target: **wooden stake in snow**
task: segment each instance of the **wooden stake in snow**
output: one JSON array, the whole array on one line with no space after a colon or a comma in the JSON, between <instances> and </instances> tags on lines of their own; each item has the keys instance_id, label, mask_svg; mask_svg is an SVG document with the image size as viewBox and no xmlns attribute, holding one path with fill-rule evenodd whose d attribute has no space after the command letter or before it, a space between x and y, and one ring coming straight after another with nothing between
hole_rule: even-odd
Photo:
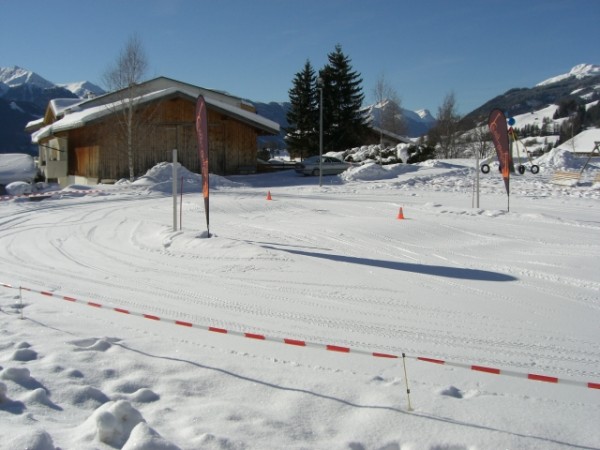
<instances>
[{"instance_id":1,"label":"wooden stake in snow","mask_svg":"<svg viewBox=\"0 0 600 450\"><path fill-rule=\"evenodd\" d=\"M406 387L407 398L408 402L408 411L413 411L413 409L411 405L410 396L410 391L408 381L406 365L406 357L405 353L402 353L404 371Z\"/></svg>"}]
</instances>

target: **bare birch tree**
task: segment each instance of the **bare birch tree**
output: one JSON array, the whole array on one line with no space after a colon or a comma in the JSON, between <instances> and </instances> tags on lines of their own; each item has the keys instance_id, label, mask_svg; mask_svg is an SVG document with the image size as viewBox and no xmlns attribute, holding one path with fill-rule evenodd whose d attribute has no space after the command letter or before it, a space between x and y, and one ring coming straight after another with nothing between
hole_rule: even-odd
<instances>
[{"instance_id":1,"label":"bare birch tree","mask_svg":"<svg viewBox=\"0 0 600 450\"><path fill-rule=\"evenodd\" d=\"M439 153L439 157L446 158L453 158L457 157L458 149L458 140L460 116L457 111L456 100L454 93L452 92L445 97L443 104L439 106L436 125L429 131L428 135L430 144L436 146Z\"/></svg>"},{"instance_id":2,"label":"bare birch tree","mask_svg":"<svg viewBox=\"0 0 600 450\"><path fill-rule=\"evenodd\" d=\"M148 69L148 61L140 39L138 35L132 35L114 63L108 68L103 77L104 84L110 92L120 92L119 104L114 107L121 130L121 138L125 143L126 147L130 181L133 181L135 175L134 170L134 161L136 142L136 136L141 124L136 122L134 115L135 108L141 94L138 86L145 76Z\"/></svg>"},{"instance_id":3,"label":"bare birch tree","mask_svg":"<svg viewBox=\"0 0 600 450\"><path fill-rule=\"evenodd\" d=\"M383 74L379 77L373 91L373 95L375 102L380 108L380 117L378 126L380 129L380 144L383 144L383 130L388 131L398 135L406 134L406 124L402 115L401 102L399 97L394 88L390 85Z\"/></svg>"}]
</instances>

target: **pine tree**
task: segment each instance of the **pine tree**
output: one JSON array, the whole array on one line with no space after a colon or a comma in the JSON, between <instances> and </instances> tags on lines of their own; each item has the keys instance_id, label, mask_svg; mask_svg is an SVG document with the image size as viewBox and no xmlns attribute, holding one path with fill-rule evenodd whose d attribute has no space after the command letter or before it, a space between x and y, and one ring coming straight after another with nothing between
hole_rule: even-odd
<instances>
[{"instance_id":1,"label":"pine tree","mask_svg":"<svg viewBox=\"0 0 600 450\"><path fill-rule=\"evenodd\" d=\"M315 72L309 60L307 60L302 71L296 73L293 83L293 87L288 91L291 105L287 115L288 124L286 140L289 149L293 153L298 154L301 158L309 155L318 154L319 150L318 135L319 132L318 127L318 100L316 88L316 79Z\"/></svg>"},{"instance_id":2,"label":"pine tree","mask_svg":"<svg viewBox=\"0 0 600 450\"><path fill-rule=\"evenodd\" d=\"M325 151L336 150L342 150L357 146L362 144L367 130L366 120L361 111L362 104L364 97L361 86L362 80L360 74L352 69L350 58L343 53L339 43L328 56L329 63L319 72L323 85L323 113L324 143Z\"/></svg>"}]
</instances>

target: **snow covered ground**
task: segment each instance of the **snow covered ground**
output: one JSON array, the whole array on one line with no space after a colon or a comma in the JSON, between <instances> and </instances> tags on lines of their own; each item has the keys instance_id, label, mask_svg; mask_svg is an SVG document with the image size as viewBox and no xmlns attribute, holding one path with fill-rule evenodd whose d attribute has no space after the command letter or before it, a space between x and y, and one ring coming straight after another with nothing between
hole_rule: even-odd
<instances>
[{"instance_id":1,"label":"snow covered ground","mask_svg":"<svg viewBox=\"0 0 600 450\"><path fill-rule=\"evenodd\" d=\"M587 388L587 383L600 383L600 186L592 182L600 167L598 159L587 169L579 186L567 187L549 183L554 169L580 169L584 161L563 151L543 156L540 173L512 176L509 213L504 185L497 169L481 177L480 208L474 208L472 161L430 161L417 166L362 166L340 176L313 178L286 172L225 178L211 177L210 239L207 235L199 177L184 171L183 230L173 231L168 163L160 165L136 183L97 187L86 196L76 187L39 202L20 197L0 202L0 425L1 449L344 449L355 450L600 448L600 389ZM556 377L558 384L527 380L528 373ZM502 369L500 375L471 370L460 365ZM374 357L372 353L403 356L407 359ZM424 361L419 357L444 360L447 366ZM407 380L412 411L408 409Z\"/></svg>"}]
</instances>

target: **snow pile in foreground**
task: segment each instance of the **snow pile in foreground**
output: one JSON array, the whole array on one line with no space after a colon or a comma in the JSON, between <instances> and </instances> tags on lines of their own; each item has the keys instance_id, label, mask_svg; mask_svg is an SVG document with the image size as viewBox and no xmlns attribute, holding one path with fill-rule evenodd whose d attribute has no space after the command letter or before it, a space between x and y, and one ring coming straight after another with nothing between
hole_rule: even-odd
<instances>
[{"instance_id":1,"label":"snow pile in foreground","mask_svg":"<svg viewBox=\"0 0 600 450\"><path fill-rule=\"evenodd\" d=\"M125 450L176 450L180 448L165 440L154 430L148 426L141 413L127 401L123 400L108 401L95 410L93 414L78 429L82 442L91 442L95 440L108 445L113 448Z\"/></svg>"}]
</instances>

